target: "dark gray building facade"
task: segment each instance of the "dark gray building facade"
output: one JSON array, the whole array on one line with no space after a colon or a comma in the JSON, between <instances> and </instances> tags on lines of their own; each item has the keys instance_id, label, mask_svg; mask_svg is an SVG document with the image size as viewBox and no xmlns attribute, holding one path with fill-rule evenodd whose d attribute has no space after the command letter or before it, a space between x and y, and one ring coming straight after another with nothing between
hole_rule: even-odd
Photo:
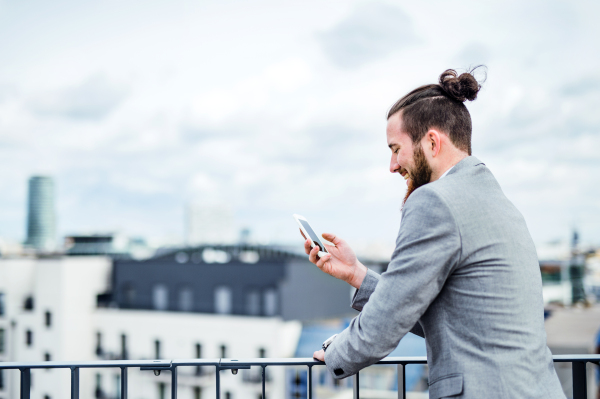
<instances>
[{"instance_id":1,"label":"dark gray building facade","mask_svg":"<svg viewBox=\"0 0 600 399\"><path fill-rule=\"evenodd\" d=\"M351 288L345 283L325 274L307 260L307 256L270 246L244 245L209 245L175 250L144 260L115 259L112 278L112 292L101 299L107 305L123 308L168 311L208 313L270 317L279 316L286 320L311 320L353 316L357 314L350 307Z\"/></svg>"}]
</instances>

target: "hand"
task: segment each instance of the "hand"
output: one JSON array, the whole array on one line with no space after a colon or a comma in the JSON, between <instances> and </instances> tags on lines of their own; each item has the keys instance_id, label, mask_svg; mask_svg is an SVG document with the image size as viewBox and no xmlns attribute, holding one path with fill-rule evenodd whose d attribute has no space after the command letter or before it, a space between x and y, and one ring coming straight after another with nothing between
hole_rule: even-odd
<instances>
[{"instance_id":1,"label":"hand","mask_svg":"<svg viewBox=\"0 0 600 399\"><path fill-rule=\"evenodd\" d=\"M313 359L323 362L325 361L324 356L325 358L325 354L324 350L320 350L313 353Z\"/></svg>"},{"instance_id":2,"label":"hand","mask_svg":"<svg viewBox=\"0 0 600 399\"><path fill-rule=\"evenodd\" d=\"M309 256L309 261L313 263L324 272L349 284L358 289L366 276L367 268L359 262L354 252L345 241L335 236L334 234L325 233L321 236L326 240L333 243L335 246L326 245L326 248L329 253L320 258L318 257L319 247L317 246L311 249L311 241L305 237L305 251ZM304 235L301 230L301 234Z\"/></svg>"}]
</instances>

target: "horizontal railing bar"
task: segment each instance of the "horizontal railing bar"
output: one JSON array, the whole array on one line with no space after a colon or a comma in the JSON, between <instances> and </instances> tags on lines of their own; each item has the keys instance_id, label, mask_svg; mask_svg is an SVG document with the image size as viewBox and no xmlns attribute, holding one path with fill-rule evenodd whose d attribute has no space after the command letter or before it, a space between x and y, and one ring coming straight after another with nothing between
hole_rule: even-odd
<instances>
[{"instance_id":1,"label":"horizontal railing bar","mask_svg":"<svg viewBox=\"0 0 600 399\"><path fill-rule=\"evenodd\" d=\"M56 368L115 368L140 367L148 370L157 369L166 370L182 366L218 366L222 369L241 368L252 366L309 366L324 365L324 363L310 358L249 358L247 359L184 359L162 360L119 360L78 362L66 361L30 362L0 362L0 369L33 369ZM586 355L553 355L554 362L589 362L596 363L600 362L600 354L590 354ZM426 364L428 360L424 357L387 357L376 363L381 365L392 364Z\"/></svg>"},{"instance_id":2,"label":"horizontal railing bar","mask_svg":"<svg viewBox=\"0 0 600 399\"><path fill-rule=\"evenodd\" d=\"M136 367L150 367L154 366L163 367L171 367L171 361L169 360L142 361L138 360L122 360L120 361L91 361L83 362L61 361L32 362L28 363L20 362L0 362L0 369L10 369L29 368L33 369L52 368L70 368L74 367L85 368Z\"/></svg>"},{"instance_id":3,"label":"horizontal railing bar","mask_svg":"<svg viewBox=\"0 0 600 399\"><path fill-rule=\"evenodd\" d=\"M553 355L553 361L556 362L596 362L600 361L600 355L596 354L585 354L581 355Z\"/></svg>"},{"instance_id":4,"label":"horizontal railing bar","mask_svg":"<svg viewBox=\"0 0 600 399\"><path fill-rule=\"evenodd\" d=\"M421 357L387 357L383 359L377 363L375 364L426 364L428 359L424 356Z\"/></svg>"}]
</instances>

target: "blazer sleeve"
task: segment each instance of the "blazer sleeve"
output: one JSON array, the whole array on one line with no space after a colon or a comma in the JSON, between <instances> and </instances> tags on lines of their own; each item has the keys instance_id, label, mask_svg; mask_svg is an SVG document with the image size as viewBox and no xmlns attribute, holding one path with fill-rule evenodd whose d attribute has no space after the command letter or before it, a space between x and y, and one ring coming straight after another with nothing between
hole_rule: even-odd
<instances>
[{"instance_id":1,"label":"blazer sleeve","mask_svg":"<svg viewBox=\"0 0 600 399\"><path fill-rule=\"evenodd\" d=\"M461 245L458 227L451 209L442 196L429 187L423 186L412 193L405 205L400 229L392 259L386 272L379 276L378 281L374 284L375 275L368 273L366 280L367 284L363 293L358 292L352 304L362 305L362 312L351 321L350 325L334 340L325 353L325 364L335 378L343 378L355 374L361 369L375 363L383 358L396 348L401 338L417 325L422 332L418 321L442 289L447 279L459 263Z\"/></svg>"},{"instance_id":2,"label":"blazer sleeve","mask_svg":"<svg viewBox=\"0 0 600 399\"><path fill-rule=\"evenodd\" d=\"M362 311L363 307L368 301L371 295L375 289L379 281L380 275L368 268L367 273L360 287L355 293L353 297L351 307L358 311ZM425 339L424 331L419 322L417 322L410 332Z\"/></svg>"}]
</instances>

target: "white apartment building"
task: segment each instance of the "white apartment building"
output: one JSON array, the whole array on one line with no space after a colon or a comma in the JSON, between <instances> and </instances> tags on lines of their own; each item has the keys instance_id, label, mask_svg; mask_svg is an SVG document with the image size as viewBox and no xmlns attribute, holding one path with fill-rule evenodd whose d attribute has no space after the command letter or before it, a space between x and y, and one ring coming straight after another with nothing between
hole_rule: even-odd
<instances>
[{"instance_id":1,"label":"white apartment building","mask_svg":"<svg viewBox=\"0 0 600 399\"><path fill-rule=\"evenodd\" d=\"M298 321L285 321L280 317L263 317L109 308L98 308L97 296L110 290L112 260L106 257L57 257L53 258L24 258L0 259L0 361L38 362L43 361L84 361L108 359L156 359L293 357L302 327ZM80 398L119 398L120 369L80 369ZM63 369L32 369L31 397L35 399L53 399L70 397L70 372ZM164 399L170 397L170 372L166 371L157 376L150 372L131 368L129 372L129 399ZM215 398L214 368L178 368L178 397L183 399ZM235 376L228 371L221 371L221 399L257 399L261 396L260 370L241 371ZM0 380L0 399L17 398L19 391L19 371L3 371ZM274 368L269 371L267 390L270 397L285 398L284 368Z\"/></svg>"}]
</instances>

